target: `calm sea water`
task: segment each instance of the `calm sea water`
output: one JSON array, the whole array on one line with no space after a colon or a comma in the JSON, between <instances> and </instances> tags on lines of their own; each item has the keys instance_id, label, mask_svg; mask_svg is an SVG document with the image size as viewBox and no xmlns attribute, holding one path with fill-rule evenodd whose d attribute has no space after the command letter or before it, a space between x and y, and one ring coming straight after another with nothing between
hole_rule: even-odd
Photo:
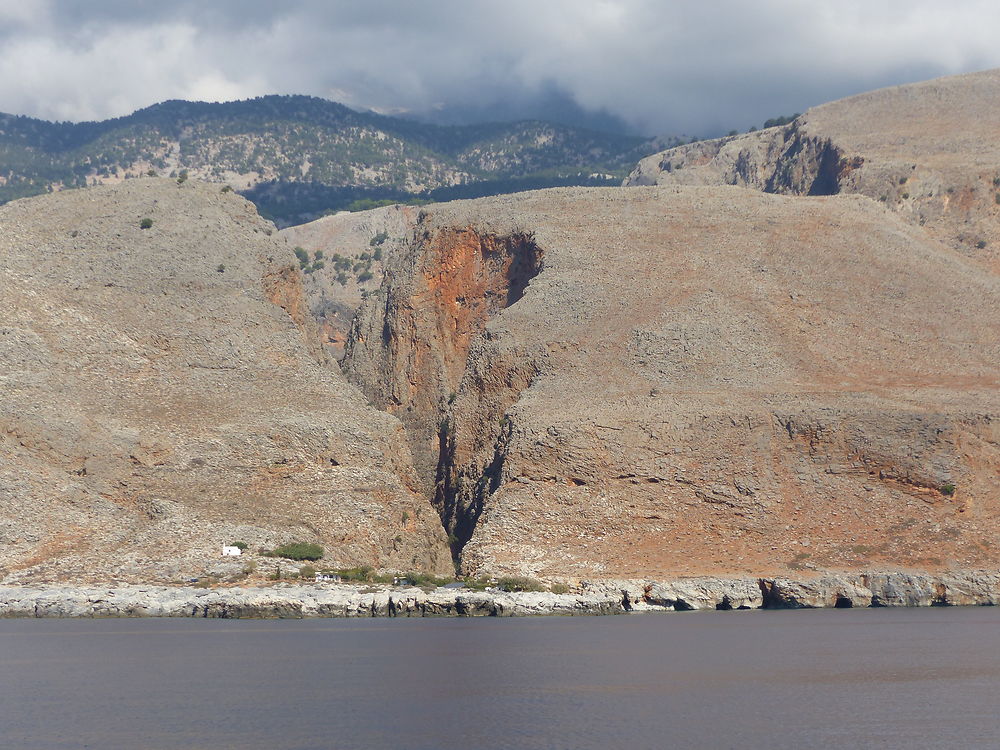
<instances>
[{"instance_id":1,"label":"calm sea water","mask_svg":"<svg viewBox=\"0 0 1000 750\"><path fill-rule=\"evenodd\" d=\"M1000 748L1000 608L714 612L583 618L242 621L176 619L0 621L0 746L7 748L616 748Z\"/></svg>"}]
</instances>

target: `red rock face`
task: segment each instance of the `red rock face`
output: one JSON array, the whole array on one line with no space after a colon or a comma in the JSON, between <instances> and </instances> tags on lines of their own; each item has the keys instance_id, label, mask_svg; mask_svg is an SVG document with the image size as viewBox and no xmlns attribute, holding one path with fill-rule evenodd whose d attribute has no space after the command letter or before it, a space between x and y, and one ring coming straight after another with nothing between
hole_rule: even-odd
<instances>
[{"instance_id":1,"label":"red rock face","mask_svg":"<svg viewBox=\"0 0 1000 750\"><path fill-rule=\"evenodd\" d=\"M413 252L389 270L383 289L364 303L364 310L372 311L356 321L344 363L347 374L364 390L373 403L400 417L406 426L416 466L425 492L432 498L440 495L443 454L462 449L451 444L455 428L448 415L468 372L470 347L481 338L490 320L521 298L530 280L541 268L542 252L527 234L517 233L501 236L469 227L422 230L419 224ZM485 439L492 441L492 430L487 430Z\"/></svg>"},{"instance_id":2,"label":"red rock face","mask_svg":"<svg viewBox=\"0 0 1000 750\"><path fill-rule=\"evenodd\" d=\"M424 491L434 493L465 571L553 577L666 578L687 575L806 575L819 570L863 570L871 566L934 569L989 566L1000 562L988 539L1000 529L997 374L999 289L994 276L859 196L780 197L732 187L549 191L428 208L416 242L390 271L384 291L366 301L358 316L345 365L370 396L404 418L415 454L424 439ZM504 294L480 269L502 277L505 264L488 260L498 238L514 237L516 226L529 229L545 264L515 304L498 309Z\"/></svg>"},{"instance_id":3,"label":"red rock face","mask_svg":"<svg viewBox=\"0 0 1000 750\"><path fill-rule=\"evenodd\" d=\"M490 319L522 297L529 280L539 271L542 253L526 235L501 237L481 234L471 228L442 230L435 235L424 254L421 289L410 297L409 306L436 319L436 337L441 343L444 383L452 391L456 390L466 370L469 349L473 339L481 334Z\"/></svg>"}]
</instances>

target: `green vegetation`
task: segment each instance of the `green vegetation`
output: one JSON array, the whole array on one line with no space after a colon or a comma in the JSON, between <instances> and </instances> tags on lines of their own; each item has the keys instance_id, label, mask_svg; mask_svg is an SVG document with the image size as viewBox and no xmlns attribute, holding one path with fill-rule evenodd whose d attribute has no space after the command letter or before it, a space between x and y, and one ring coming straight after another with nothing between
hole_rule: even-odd
<instances>
[{"instance_id":1,"label":"green vegetation","mask_svg":"<svg viewBox=\"0 0 1000 750\"><path fill-rule=\"evenodd\" d=\"M763 125L763 128L767 128L781 126L789 124L801 115L801 113L794 113L796 114L785 116L780 116L766 120Z\"/></svg>"},{"instance_id":2,"label":"green vegetation","mask_svg":"<svg viewBox=\"0 0 1000 750\"><path fill-rule=\"evenodd\" d=\"M150 229L153 225L153 220L147 217L140 220L139 225L140 229Z\"/></svg>"},{"instance_id":3,"label":"green vegetation","mask_svg":"<svg viewBox=\"0 0 1000 750\"><path fill-rule=\"evenodd\" d=\"M414 586L427 587L435 587L442 586L446 584L454 582L454 578L439 577L429 574L411 572L400 577L410 581Z\"/></svg>"},{"instance_id":4,"label":"green vegetation","mask_svg":"<svg viewBox=\"0 0 1000 750\"><path fill-rule=\"evenodd\" d=\"M488 576L481 576L480 577L474 578L469 577L464 579L463 582L466 588L476 591L482 591L491 586L493 582Z\"/></svg>"},{"instance_id":5,"label":"green vegetation","mask_svg":"<svg viewBox=\"0 0 1000 750\"><path fill-rule=\"evenodd\" d=\"M374 259L374 255L367 253L362 253L357 256L344 256L338 253L333 253L329 259L336 273L335 279L343 286L347 284L352 274L355 278L356 283L363 284L375 278L372 269L372 263ZM319 260L314 263L315 268L321 268L325 266L325 261Z\"/></svg>"},{"instance_id":6,"label":"green vegetation","mask_svg":"<svg viewBox=\"0 0 1000 750\"><path fill-rule=\"evenodd\" d=\"M235 547L241 550L241 552L245 552L249 547L248 543L241 541L230 542L229 546Z\"/></svg>"},{"instance_id":7,"label":"green vegetation","mask_svg":"<svg viewBox=\"0 0 1000 750\"><path fill-rule=\"evenodd\" d=\"M270 557L280 557L293 560L302 560L315 561L321 559L324 554L323 547L315 543L297 542L284 544L272 550L266 550L261 552L262 555Z\"/></svg>"},{"instance_id":8,"label":"green vegetation","mask_svg":"<svg viewBox=\"0 0 1000 750\"><path fill-rule=\"evenodd\" d=\"M940 486L940 492L944 495L949 496L953 495L956 491L956 485L949 483Z\"/></svg>"},{"instance_id":9,"label":"green vegetation","mask_svg":"<svg viewBox=\"0 0 1000 750\"><path fill-rule=\"evenodd\" d=\"M541 583L530 578L510 576L511 577L502 577L497 580L497 586L500 590L509 592L528 591L543 591L544 589Z\"/></svg>"},{"instance_id":10,"label":"green vegetation","mask_svg":"<svg viewBox=\"0 0 1000 750\"><path fill-rule=\"evenodd\" d=\"M383 199L361 198L352 201L347 205L346 210L353 212L358 212L391 205L401 202L393 199Z\"/></svg>"},{"instance_id":11,"label":"green vegetation","mask_svg":"<svg viewBox=\"0 0 1000 750\"><path fill-rule=\"evenodd\" d=\"M559 583L555 583L550 585L550 592L556 594L565 594L569 592L569 588L567 585Z\"/></svg>"},{"instance_id":12,"label":"green vegetation","mask_svg":"<svg viewBox=\"0 0 1000 750\"><path fill-rule=\"evenodd\" d=\"M179 164L170 176L182 185L189 175L221 183L228 174L274 174L274 179L244 192L264 216L284 225L306 221L331 211L362 210L392 203L414 204L560 185L617 184L639 159L667 145L638 137L612 134L535 121L458 126L439 126L352 110L332 102L306 96L267 96L239 102L217 103L169 101L105 122L58 123L0 114L0 151L3 155L5 184L0 185L0 203L49 191L51 185L60 188L85 187L108 179L168 173L168 161L176 157ZM455 174L462 184L449 185Z\"/></svg>"},{"instance_id":13,"label":"green vegetation","mask_svg":"<svg viewBox=\"0 0 1000 750\"><path fill-rule=\"evenodd\" d=\"M339 569L334 572L341 577L345 581L371 582L373 574L373 569L369 566L361 566L355 568Z\"/></svg>"},{"instance_id":14,"label":"green vegetation","mask_svg":"<svg viewBox=\"0 0 1000 750\"><path fill-rule=\"evenodd\" d=\"M322 251L316 251L311 261L308 251L297 245L293 251L299 262L300 269L306 274L310 274L325 267L326 263L323 259L324 256Z\"/></svg>"}]
</instances>

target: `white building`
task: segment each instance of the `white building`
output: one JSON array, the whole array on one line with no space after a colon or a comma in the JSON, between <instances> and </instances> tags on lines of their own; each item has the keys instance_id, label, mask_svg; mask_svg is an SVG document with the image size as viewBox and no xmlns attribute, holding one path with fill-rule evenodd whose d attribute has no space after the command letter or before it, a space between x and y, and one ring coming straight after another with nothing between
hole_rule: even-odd
<instances>
[{"instance_id":1,"label":"white building","mask_svg":"<svg viewBox=\"0 0 1000 750\"><path fill-rule=\"evenodd\" d=\"M242 550L239 547L226 545L222 547L222 556L239 556L242 554Z\"/></svg>"}]
</instances>

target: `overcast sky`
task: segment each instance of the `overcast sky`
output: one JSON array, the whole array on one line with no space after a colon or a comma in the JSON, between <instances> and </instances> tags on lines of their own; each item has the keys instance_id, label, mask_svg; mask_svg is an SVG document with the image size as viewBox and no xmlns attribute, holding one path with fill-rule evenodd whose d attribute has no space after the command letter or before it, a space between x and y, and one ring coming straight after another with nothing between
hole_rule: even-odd
<instances>
[{"instance_id":1,"label":"overcast sky","mask_svg":"<svg viewBox=\"0 0 1000 750\"><path fill-rule=\"evenodd\" d=\"M586 123L611 126L617 118L641 134L715 135L870 88L1000 66L1000 1L985 0L424 0L0 0L0 111L60 120L104 119L172 98L220 101L274 93L305 93L382 111L436 112L453 120L484 116L578 116Z\"/></svg>"}]
</instances>

